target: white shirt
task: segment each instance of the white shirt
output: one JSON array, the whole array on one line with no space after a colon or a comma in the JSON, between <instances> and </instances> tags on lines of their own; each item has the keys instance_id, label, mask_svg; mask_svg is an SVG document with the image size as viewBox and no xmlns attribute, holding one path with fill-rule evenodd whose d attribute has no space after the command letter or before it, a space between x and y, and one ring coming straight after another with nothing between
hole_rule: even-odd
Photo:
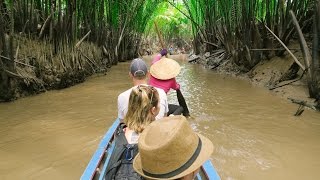
<instances>
[{"instance_id":1,"label":"white shirt","mask_svg":"<svg viewBox=\"0 0 320 180\"><path fill-rule=\"evenodd\" d=\"M130 94L133 88L138 87L136 86L135 86L131 88L122 93L118 96L118 118L122 120L123 120L128 110L128 106ZM155 87L155 88L158 92L160 101L160 109L159 113L156 117L156 120L158 120L164 117L167 112L169 111L168 106L167 96L164 90Z\"/></svg>"}]
</instances>

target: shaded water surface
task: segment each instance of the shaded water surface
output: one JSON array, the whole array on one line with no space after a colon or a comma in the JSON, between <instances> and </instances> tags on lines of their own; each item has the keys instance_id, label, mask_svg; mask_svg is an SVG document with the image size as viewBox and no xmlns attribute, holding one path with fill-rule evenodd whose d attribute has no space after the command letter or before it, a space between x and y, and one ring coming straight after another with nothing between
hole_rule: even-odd
<instances>
[{"instance_id":1,"label":"shaded water surface","mask_svg":"<svg viewBox=\"0 0 320 180\"><path fill-rule=\"evenodd\" d=\"M231 77L217 74L199 66L185 63L184 56L175 56L182 66L182 70L178 78L192 115L189 120L195 130L211 139L215 146L215 151L212 156L212 160L222 179L258 179L262 180L273 179L320 179L320 113L309 110L305 110L301 117L294 117L297 106L285 100L275 96L270 92L260 87L256 87L245 81ZM131 86L128 76L128 69L129 63L121 63L116 66L112 67L106 76L91 77L86 82L64 90L47 92L36 96L24 98L11 103L0 103L0 179L79 179L82 173L105 132L117 116L117 95ZM170 102L175 103L175 93L169 93Z\"/></svg>"}]
</instances>

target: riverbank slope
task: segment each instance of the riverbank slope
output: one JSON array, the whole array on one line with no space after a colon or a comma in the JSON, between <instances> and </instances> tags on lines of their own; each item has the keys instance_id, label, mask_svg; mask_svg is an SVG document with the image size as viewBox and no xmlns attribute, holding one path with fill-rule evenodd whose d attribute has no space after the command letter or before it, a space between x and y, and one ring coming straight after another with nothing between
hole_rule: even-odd
<instances>
[{"instance_id":1,"label":"riverbank slope","mask_svg":"<svg viewBox=\"0 0 320 180\"><path fill-rule=\"evenodd\" d=\"M15 38L14 44L18 47L15 53L15 59L13 60L7 57L1 57L1 60L8 64L12 64L12 70L4 69L0 77L0 101L12 101L19 98L36 94L54 89L63 89L85 81L86 78L96 73L101 73L105 74L113 64L104 54L101 47L89 42L83 42L78 47L68 46L68 44L64 44L57 50L55 46L50 42L45 40L40 40L28 38L23 35L17 35ZM7 79L3 77L8 77Z\"/></svg>"},{"instance_id":2,"label":"riverbank slope","mask_svg":"<svg viewBox=\"0 0 320 180\"><path fill-rule=\"evenodd\" d=\"M246 79L255 85L264 87L270 90L276 95L296 103L303 103L313 109L317 107L317 104L314 99L309 97L309 94L306 77L302 70L294 63L294 59L287 52L281 57L275 56L269 59L263 60L254 67L248 72L244 72L243 68L238 66L234 62L233 64L232 58L227 59L222 61L215 58L210 58L210 53L207 53L194 60L194 56L188 59L195 63L199 63L220 73L227 74L244 79ZM299 43L293 43L289 48L296 49L293 53L299 60L301 63L303 60L301 51L297 49L299 49Z\"/></svg>"}]
</instances>

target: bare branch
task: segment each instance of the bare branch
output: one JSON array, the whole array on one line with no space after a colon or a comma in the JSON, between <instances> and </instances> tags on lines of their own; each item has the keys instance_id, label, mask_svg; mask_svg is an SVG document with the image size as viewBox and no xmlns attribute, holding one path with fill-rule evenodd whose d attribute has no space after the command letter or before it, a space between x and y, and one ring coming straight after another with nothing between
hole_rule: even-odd
<instances>
[{"instance_id":1,"label":"bare branch","mask_svg":"<svg viewBox=\"0 0 320 180\"><path fill-rule=\"evenodd\" d=\"M288 52L293 58L296 63L300 66L302 70L305 70L306 69L299 61L288 48L281 40L281 39L276 36L278 35L275 35L265 24L266 29L277 39L280 43Z\"/></svg>"},{"instance_id":2,"label":"bare branch","mask_svg":"<svg viewBox=\"0 0 320 180\"><path fill-rule=\"evenodd\" d=\"M91 34L91 29L77 44L76 42L75 48L79 48L78 47L84 40L88 35L89 37L90 32Z\"/></svg>"}]
</instances>

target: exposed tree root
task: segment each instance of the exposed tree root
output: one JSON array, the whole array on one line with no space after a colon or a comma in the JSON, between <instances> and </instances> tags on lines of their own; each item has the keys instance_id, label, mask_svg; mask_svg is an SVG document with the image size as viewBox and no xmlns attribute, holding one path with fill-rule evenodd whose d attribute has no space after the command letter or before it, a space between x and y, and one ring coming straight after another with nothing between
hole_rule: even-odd
<instances>
[{"instance_id":1,"label":"exposed tree root","mask_svg":"<svg viewBox=\"0 0 320 180\"><path fill-rule=\"evenodd\" d=\"M318 110L320 109L317 109L316 105L314 104L307 103L306 101L298 100L299 99L287 98L290 100L294 103L304 106L308 107L314 110Z\"/></svg>"}]
</instances>

